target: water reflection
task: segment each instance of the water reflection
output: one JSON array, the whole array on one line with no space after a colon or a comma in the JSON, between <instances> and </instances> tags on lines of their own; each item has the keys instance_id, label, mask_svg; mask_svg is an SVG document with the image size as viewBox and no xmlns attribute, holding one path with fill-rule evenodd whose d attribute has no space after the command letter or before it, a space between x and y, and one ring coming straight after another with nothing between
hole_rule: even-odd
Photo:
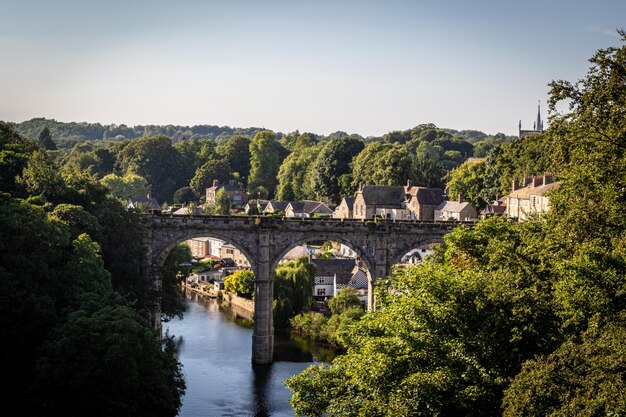
<instances>
[{"instance_id":1,"label":"water reflection","mask_svg":"<svg viewBox=\"0 0 626 417\"><path fill-rule=\"evenodd\" d=\"M252 330L236 323L250 324L232 315L223 314L217 301L205 300L189 294L187 301L188 308L182 320L177 319L164 324L164 330L176 337L180 344L179 352L187 385L187 392L179 415L183 417L218 416L270 416L274 417L293 416L289 401L291 394L283 384L285 379L300 372L316 360L329 360L329 353L318 347L290 338L288 334L278 332L275 336L275 362L270 365L252 365L251 358Z\"/></svg>"}]
</instances>

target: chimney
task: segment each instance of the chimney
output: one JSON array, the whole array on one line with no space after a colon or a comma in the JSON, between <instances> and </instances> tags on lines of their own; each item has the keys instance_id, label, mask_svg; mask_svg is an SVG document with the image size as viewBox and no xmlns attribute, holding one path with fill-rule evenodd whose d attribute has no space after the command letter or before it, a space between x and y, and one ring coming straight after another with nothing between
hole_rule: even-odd
<instances>
[{"instance_id":1,"label":"chimney","mask_svg":"<svg viewBox=\"0 0 626 417\"><path fill-rule=\"evenodd\" d=\"M462 203L463 201L463 199L462 192L459 192L458 195L458 203Z\"/></svg>"},{"instance_id":2,"label":"chimney","mask_svg":"<svg viewBox=\"0 0 626 417\"><path fill-rule=\"evenodd\" d=\"M512 182L512 191L515 191L520 188L519 185L519 180L515 179Z\"/></svg>"},{"instance_id":3,"label":"chimney","mask_svg":"<svg viewBox=\"0 0 626 417\"><path fill-rule=\"evenodd\" d=\"M229 185L234 186L234 179L230 179L229 181Z\"/></svg>"},{"instance_id":4,"label":"chimney","mask_svg":"<svg viewBox=\"0 0 626 417\"><path fill-rule=\"evenodd\" d=\"M532 178L532 188L534 188L543 185L543 182L544 178L540 176L538 176Z\"/></svg>"},{"instance_id":5,"label":"chimney","mask_svg":"<svg viewBox=\"0 0 626 417\"><path fill-rule=\"evenodd\" d=\"M411 186L410 179L407 179L407 186L406 184L407 191Z\"/></svg>"},{"instance_id":6,"label":"chimney","mask_svg":"<svg viewBox=\"0 0 626 417\"><path fill-rule=\"evenodd\" d=\"M218 187L219 183L220 182L216 179L214 179L213 182L213 187Z\"/></svg>"},{"instance_id":7,"label":"chimney","mask_svg":"<svg viewBox=\"0 0 626 417\"><path fill-rule=\"evenodd\" d=\"M549 184L553 182L553 178L552 174L546 173L544 173L543 180L543 185L545 185Z\"/></svg>"},{"instance_id":8,"label":"chimney","mask_svg":"<svg viewBox=\"0 0 626 417\"><path fill-rule=\"evenodd\" d=\"M150 190L147 195L147 198L152 198L152 195L151 190Z\"/></svg>"}]
</instances>

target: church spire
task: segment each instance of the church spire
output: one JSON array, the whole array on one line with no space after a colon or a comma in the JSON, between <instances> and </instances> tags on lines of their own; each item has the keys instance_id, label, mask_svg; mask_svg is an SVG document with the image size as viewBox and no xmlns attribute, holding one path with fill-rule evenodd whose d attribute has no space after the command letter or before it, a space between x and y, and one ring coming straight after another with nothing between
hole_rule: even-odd
<instances>
[{"instance_id":1,"label":"church spire","mask_svg":"<svg viewBox=\"0 0 626 417\"><path fill-rule=\"evenodd\" d=\"M541 119L540 108L540 100L538 103L538 110L536 124L535 130L543 132L543 123Z\"/></svg>"}]
</instances>

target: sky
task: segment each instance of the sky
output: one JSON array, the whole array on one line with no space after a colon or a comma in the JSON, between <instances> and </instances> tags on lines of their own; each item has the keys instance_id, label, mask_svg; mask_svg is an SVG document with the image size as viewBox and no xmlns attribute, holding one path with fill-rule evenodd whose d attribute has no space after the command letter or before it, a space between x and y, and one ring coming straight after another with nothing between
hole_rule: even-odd
<instances>
[{"instance_id":1,"label":"sky","mask_svg":"<svg viewBox=\"0 0 626 417\"><path fill-rule=\"evenodd\" d=\"M205 124L236 127L261 127L282 132L301 131L327 135L338 130L376 137L390 131L409 129L423 122L460 130L475 129L490 133L517 134L519 119L530 130L540 101L544 120L550 80L562 79L574 81L583 77L589 66L588 59L600 48L623 45L615 29L626 27L626 0L493 0L335 1L141 0L0 0L0 120L18 122L38 117L109 124Z\"/></svg>"}]
</instances>

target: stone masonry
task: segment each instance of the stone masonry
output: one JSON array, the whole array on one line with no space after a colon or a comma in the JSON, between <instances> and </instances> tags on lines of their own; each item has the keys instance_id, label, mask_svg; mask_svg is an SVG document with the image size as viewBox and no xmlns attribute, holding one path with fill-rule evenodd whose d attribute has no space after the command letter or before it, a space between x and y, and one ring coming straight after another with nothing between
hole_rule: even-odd
<instances>
[{"instance_id":1,"label":"stone masonry","mask_svg":"<svg viewBox=\"0 0 626 417\"><path fill-rule=\"evenodd\" d=\"M369 221L346 219L294 219L248 216L164 216L154 214L143 217L148 232L144 244L146 248L145 270L150 271L156 266L162 265L172 249L181 242L197 237L213 237L230 243L242 252L249 260L255 275L255 305L253 337L252 362L260 364L271 363L273 352L273 334L272 311L274 270L284 255L295 246L312 241L335 241L344 244L354 250L368 269L368 309L374 307L373 288L376 280L390 274L392 266L400 261L401 257L414 248L442 241L443 236L459 223L411 221L393 221L387 220ZM161 283L154 283L158 288Z\"/></svg>"}]
</instances>

